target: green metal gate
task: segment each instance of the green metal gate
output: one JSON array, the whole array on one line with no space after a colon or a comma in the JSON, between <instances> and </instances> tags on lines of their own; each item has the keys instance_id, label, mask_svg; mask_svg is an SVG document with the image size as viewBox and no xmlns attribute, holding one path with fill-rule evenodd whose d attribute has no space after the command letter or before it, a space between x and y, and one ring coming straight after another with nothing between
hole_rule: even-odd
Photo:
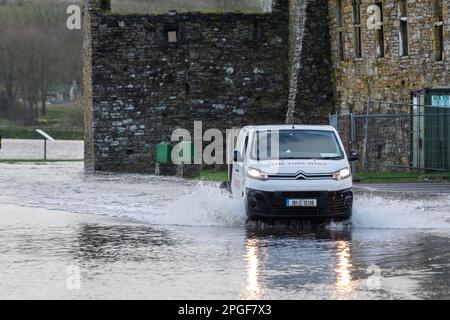
<instances>
[{"instance_id":1,"label":"green metal gate","mask_svg":"<svg viewBox=\"0 0 450 320\"><path fill-rule=\"evenodd\" d=\"M413 144L413 158L419 167L432 168L450 171L450 89L427 89L412 93L412 103L413 126L417 143Z\"/></svg>"}]
</instances>

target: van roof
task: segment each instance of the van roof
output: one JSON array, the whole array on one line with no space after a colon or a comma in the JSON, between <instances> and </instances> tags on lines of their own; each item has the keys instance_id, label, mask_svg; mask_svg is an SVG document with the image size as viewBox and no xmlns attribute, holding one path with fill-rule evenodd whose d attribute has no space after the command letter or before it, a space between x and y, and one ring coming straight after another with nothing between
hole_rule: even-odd
<instances>
[{"instance_id":1,"label":"van roof","mask_svg":"<svg viewBox=\"0 0 450 320\"><path fill-rule=\"evenodd\" d=\"M242 129L245 130L254 131L275 130L312 130L331 131L335 131L335 128L331 126L325 125L266 125L262 126L247 126Z\"/></svg>"}]
</instances>

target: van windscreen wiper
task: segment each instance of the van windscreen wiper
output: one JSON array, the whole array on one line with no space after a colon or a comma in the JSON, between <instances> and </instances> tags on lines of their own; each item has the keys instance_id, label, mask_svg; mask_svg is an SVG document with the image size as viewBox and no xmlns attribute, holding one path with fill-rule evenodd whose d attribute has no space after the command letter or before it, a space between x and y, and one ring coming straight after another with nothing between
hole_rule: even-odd
<instances>
[{"instance_id":1,"label":"van windscreen wiper","mask_svg":"<svg viewBox=\"0 0 450 320\"><path fill-rule=\"evenodd\" d=\"M328 157L318 158L321 160L341 160L343 159L341 155L340 157Z\"/></svg>"},{"instance_id":2,"label":"van windscreen wiper","mask_svg":"<svg viewBox=\"0 0 450 320\"><path fill-rule=\"evenodd\" d=\"M282 160L341 160L344 158L340 157L322 157L324 158L317 157L283 157L279 159Z\"/></svg>"},{"instance_id":3,"label":"van windscreen wiper","mask_svg":"<svg viewBox=\"0 0 450 320\"><path fill-rule=\"evenodd\" d=\"M282 160L317 160L317 158L313 158L307 157L308 158L302 157L304 158L300 157L283 157L279 159Z\"/></svg>"}]
</instances>

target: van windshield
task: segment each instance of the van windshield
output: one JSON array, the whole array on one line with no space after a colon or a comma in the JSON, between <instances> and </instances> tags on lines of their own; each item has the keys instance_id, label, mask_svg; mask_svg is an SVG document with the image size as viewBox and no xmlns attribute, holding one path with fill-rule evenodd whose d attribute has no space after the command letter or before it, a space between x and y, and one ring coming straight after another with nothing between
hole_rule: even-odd
<instances>
[{"instance_id":1,"label":"van windshield","mask_svg":"<svg viewBox=\"0 0 450 320\"><path fill-rule=\"evenodd\" d=\"M282 130L280 131L272 130L266 131L257 131L254 134L250 158L254 160L275 160L298 159L311 159L334 160L340 160L344 159L344 155L341 149L340 145L334 132L329 131L307 130Z\"/></svg>"}]
</instances>

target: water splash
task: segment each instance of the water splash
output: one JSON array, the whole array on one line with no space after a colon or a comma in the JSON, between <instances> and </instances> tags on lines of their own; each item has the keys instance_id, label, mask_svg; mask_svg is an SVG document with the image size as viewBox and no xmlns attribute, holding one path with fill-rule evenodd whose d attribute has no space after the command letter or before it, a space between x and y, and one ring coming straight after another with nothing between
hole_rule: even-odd
<instances>
[{"instance_id":1,"label":"water splash","mask_svg":"<svg viewBox=\"0 0 450 320\"><path fill-rule=\"evenodd\" d=\"M164 224L176 224L196 226L222 226L237 227L244 226L246 221L245 209L243 201L232 199L230 194L226 190L220 189L217 184L207 183L199 183L195 186L190 188L190 191L171 201L161 209L163 214L157 223Z\"/></svg>"},{"instance_id":2,"label":"water splash","mask_svg":"<svg viewBox=\"0 0 450 320\"><path fill-rule=\"evenodd\" d=\"M355 199L353 216L351 223L341 222L332 222L327 225L328 230L343 230L351 226L358 229L450 229L450 213L448 209L450 205L450 197L445 197L423 200L397 199L378 196L356 195ZM178 199L172 202L164 208L164 216L160 222L166 224L180 224L202 226L208 225L213 226L228 226L237 227L245 225L246 218L244 205L242 201L234 200L223 190L212 184L199 184L188 192Z\"/></svg>"},{"instance_id":3,"label":"water splash","mask_svg":"<svg viewBox=\"0 0 450 320\"><path fill-rule=\"evenodd\" d=\"M31 165L0 165L0 179L7 187L2 190L3 202L13 204L79 213L86 213L125 218L148 224L167 225L244 227L246 222L245 209L242 201L233 200L227 192L214 183L200 183L172 178L168 178L140 175L118 175L112 174L84 175L82 164ZM353 228L386 229L450 229L450 197L441 196L428 199L412 198L405 195L372 195L356 193L352 223ZM328 227L334 230L346 228L345 224L331 223Z\"/></svg>"},{"instance_id":4,"label":"water splash","mask_svg":"<svg viewBox=\"0 0 450 320\"><path fill-rule=\"evenodd\" d=\"M357 195L355 199L352 223L353 227L358 228L381 229L446 229L450 228L450 213L448 209L450 206L450 197L440 197L435 199L419 200L412 200L408 198L400 199L392 199L379 196Z\"/></svg>"}]
</instances>

